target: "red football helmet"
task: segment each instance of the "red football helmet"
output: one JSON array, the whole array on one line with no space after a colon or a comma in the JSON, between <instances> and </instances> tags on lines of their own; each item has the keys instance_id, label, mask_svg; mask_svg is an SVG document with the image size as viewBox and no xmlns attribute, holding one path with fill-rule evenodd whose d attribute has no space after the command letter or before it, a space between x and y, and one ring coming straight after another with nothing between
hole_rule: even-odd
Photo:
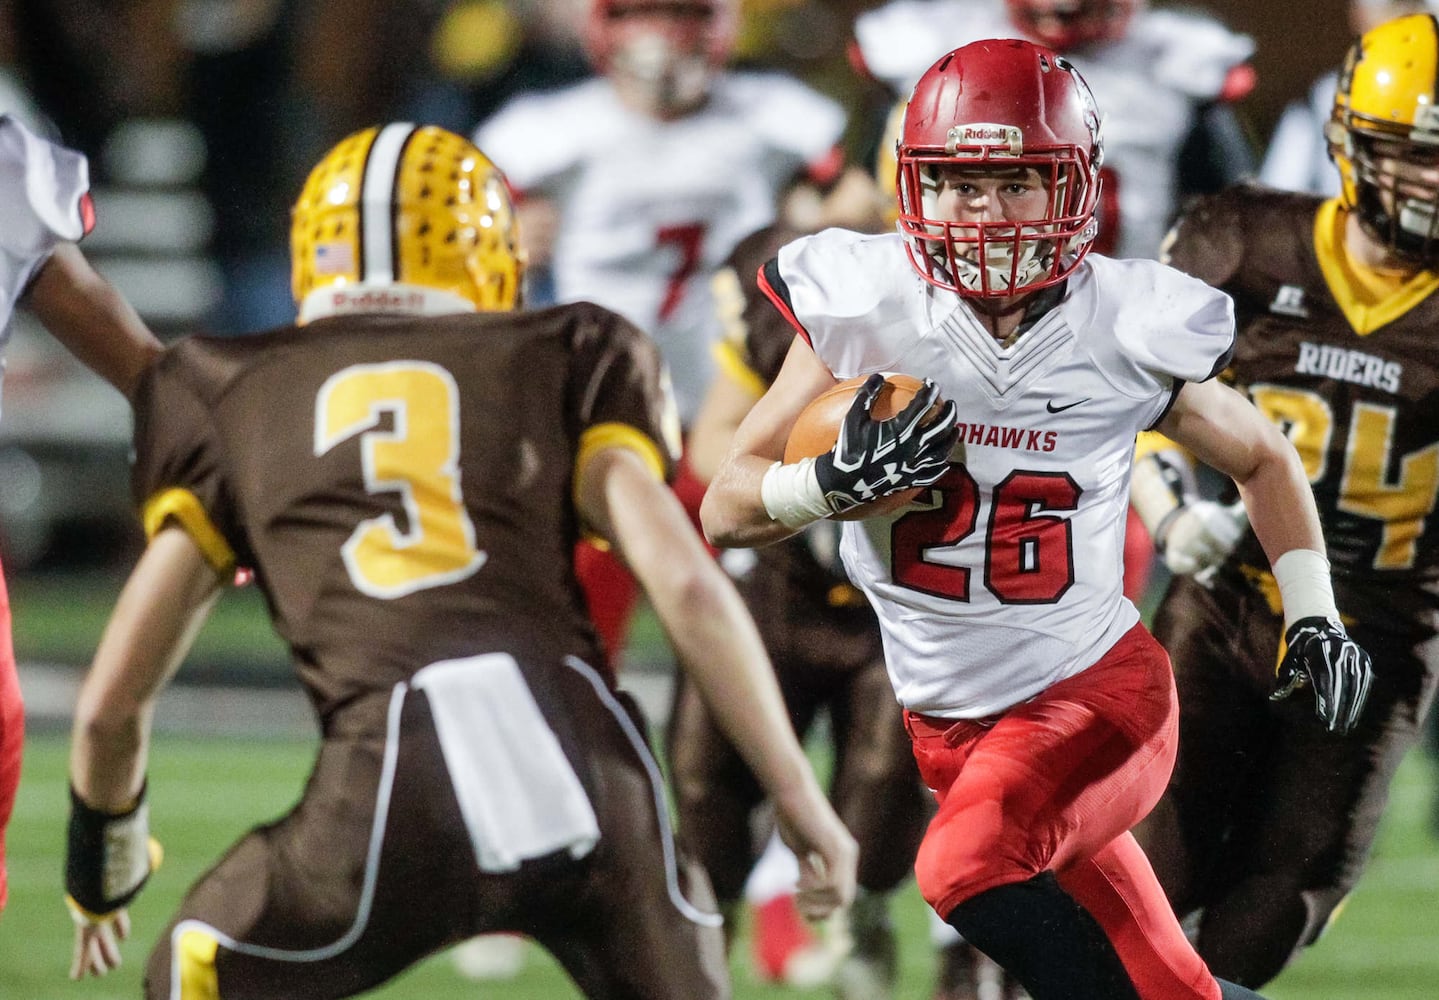
<instances>
[{"instance_id":1,"label":"red football helmet","mask_svg":"<svg viewBox=\"0 0 1439 1000\"><path fill-rule=\"evenodd\" d=\"M897 153L899 224L913 266L926 281L964 296L1003 297L1052 285L1066 278L1089 250L1096 234L1102 148L1098 111L1087 84L1067 60L1050 50L1019 39L974 42L942 57L919 80L907 106ZM1044 218L960 223L936 217L937 167L1034 167L1049 194Z\"/></svg>"},{"instance_id":2,"label":"red football helmet","mask_svg":"<svg viewBox=\"0 0 1439 1000\"><path fill-rule=\"evenodd\" d=\"M1011 20L1030 37L1059 52L1093 42L1123 38L1132 19L1143 4L1143 0L1007 0Z\"/></svg>"},{"instance_id":3,"label":"red football helmet","mask_svg":"<svg viewBox=\"0 0 1439 1000\"><path fill-rule=\"evenodd\" d=\"M713 72L726 63L734 46L738 25L737 0L592 0L585 32L585 46L594 67L612 79L629 101L662 118L682 114L698 105L706 97Z\"/></svg>"}]
</instances>

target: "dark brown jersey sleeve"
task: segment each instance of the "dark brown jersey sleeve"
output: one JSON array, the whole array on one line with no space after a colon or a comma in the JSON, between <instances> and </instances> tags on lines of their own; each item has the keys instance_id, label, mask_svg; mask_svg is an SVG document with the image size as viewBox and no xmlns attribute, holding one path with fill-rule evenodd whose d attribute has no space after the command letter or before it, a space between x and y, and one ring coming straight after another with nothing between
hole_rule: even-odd
<instances>
[{"instance_id":1,"label":"dark brown jersey sleeve","mask_svg":"<svg viewBox=\"0 0 1439 1000\"><path fill-rule=\"evenodd\" d=\"M724 339L718 348L720 364L737 382L752 382L758 398L777 375L796 334L788 320L759 289L759 269L799 233L784 226L771 226L753 233L739 244L714 280L715 299L724 324Z\"/></svg>"},{"instance_id":2,"label":"dark brown jersey sleeve","mask_svg":"<svg viewBox=\"0 0 1439 1000\"><path fill-rule=\"evenodd\" d=\"M135 399L134 460L132 471L132 492L141 512L147 537L153 537L167 522L179 523L190 535L217 572L228 572L238 561L235 510L221 461L222 452L210 411L187 376L183 342L162 355L143 378Z\"/></svg>"},{"instance_id":3,"label":"dark brown jersey sleeve","mask_svg":"<svg viewBox=\"0 0 1439 1000\"><path fill-rule=\"evenodd\" d=\"M1244 256L1244 234L1243 189L1233 188L1217 195L1201 198L1191 203L1167 237L1161 249L1161 260L1215 287L1222 287L1234 276Z\"/></svg>"},{"instance_id":4,"label":"dark brown jersey sleeve","mask_svg":"<svg viewBox=\"0 0 1439 1000\"><path fill-rule=\"evenodd\" d=\"M579 450L576 461L578 467L594 449L618 444L633 448L665 482L672 481L682 445L680 423L666 368L653 341L621 316L591 305L578 323L571 368L571 398L579 429Z\"/></svg>"}]
</instances>

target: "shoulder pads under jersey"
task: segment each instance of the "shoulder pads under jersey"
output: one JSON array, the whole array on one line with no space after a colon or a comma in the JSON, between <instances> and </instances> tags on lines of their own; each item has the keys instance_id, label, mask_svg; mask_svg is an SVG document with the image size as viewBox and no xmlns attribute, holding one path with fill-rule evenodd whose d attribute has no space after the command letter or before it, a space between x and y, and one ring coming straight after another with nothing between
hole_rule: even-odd
<instances>
[{"instance_id":1,"label":"shoulder pads under jersey","mask_svg":"<svg viewBox=\"0 0 1439 1000\"><path fill-rule=\"evenodd\" d=\"M896 233L869 235L832 228L782 246L776 260L778 276L785 286L780 291L806 339L837 378L844 378L892 366L932 324L924 313L927 287L910 266L902 240Z\"/></svg>"},{"instance_id":2,"label":"shoulder pads under jersey","mask_svg":"<svg viewBox=\"0 0 1439 1000\"><path fill-rule=\"evenodd\" d=\"M795 78L779 72L736 72L722 75L716 82L737 112L744 115L773 148L787 151L808 162L826 154L843 138L847 120L846 112L839 103Z\"/></svg>"},{"instance_id":3,"label":"shoulder pads under jersey","mask_svg":"<svg viewBox=\"0 0 1439 1000\"><path fill-rule=\"evenodd\" d=\"M894 0L889 3L862 13L855 19L854 36L860 57L869 73L901 95L907 95L922 74L941 56L955 48L984 38L1013 36L1016 30L1008 20L1003 5L995 0Z\"/></svg>"},{"instance_id":4,"label":"shoulder pads under jersey","mask_svg":"<svg viewBox=\"0 0 1439 1000\"><path fill-rule=\"evenodd\" d=\"M1235 323L1232 299L1206 283L1156 261L1139 259L1117 260L1093 254L1088 257L1095 301L1095 319L1112 329L1119 352L1140 369L1188 381L1204 381L1218 374L1228 363L1235 341Z\"/></svg>"},{"instance_id":5,"label":"shoulder pads under jersey","mask_svg":"<svg viewBox=\"0 0 1439 1000\"><path fill-rule=\"evenodd\" d=\"M518 94L474 130L472 142L503 170L509 183L519 191L538 187L583 159L595 148L595 141L612 132L624 113L607 80L595 77L556 91Z\"/></svg>"},{"instance_id":6,"label":"shoulder pads under jersey","mask_svg":"<svg viewBox=\"0 0 1439 1000\"><path fill-rule=\"evenodd\" d=\"M1236 99L1244 94L1226 94L1226 86L1231 84L1231 72L1252 58L1256 47L1252 38L1232 31L1213 18L1196 12L1146 9L1138 16L1131 29L1131 37L1152 52L1155 75L1158 81L1198 100Z\"/></svg>"},{"instance_id":7,"label":"shoulder pads under jersey","mask_svg":"<svg viewBox=\"0 0 1439 1000\"><path fill-rule=\"evenodd\" d=\"M0 191L0 247L21 260L49 253L57 241L79 241L95 224L89 194L88 162L83 154L36 136L15 117L0 114Z\"/></svg>"}]
</instances>

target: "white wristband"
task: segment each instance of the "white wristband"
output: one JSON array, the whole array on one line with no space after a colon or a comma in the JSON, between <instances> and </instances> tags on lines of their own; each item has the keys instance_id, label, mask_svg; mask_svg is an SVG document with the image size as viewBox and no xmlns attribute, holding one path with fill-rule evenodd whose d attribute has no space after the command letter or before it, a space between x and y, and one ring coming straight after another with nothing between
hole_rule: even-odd
<instances>
[{"instance_id":1,"label":"white wristband","mask_svg":"<svg viewBox=\"0 0 1439 1000\"><path fill-rule=\"evenodd\" d=\"M762 478L761 497L766 511L772 519L793 530L797 530L829 515L831 511L820 489L815 471L813 458L807 458L792 464L773 463Z\"/></svg>"},{"instance_id":2,"label":"white wristband","mask_svg":"<svg viewBox=\"0 0 1439 1000\"><path fill-rule=\"evenodd\" d=\"M1272 570L1283 604L1285 629L1301 618L1316 616L1340 620L1333 595L1329 563L1326 557L1317 551L1306 549L1295 549L1284 553L1273 563Z\"/></svg>"}]
</instances>

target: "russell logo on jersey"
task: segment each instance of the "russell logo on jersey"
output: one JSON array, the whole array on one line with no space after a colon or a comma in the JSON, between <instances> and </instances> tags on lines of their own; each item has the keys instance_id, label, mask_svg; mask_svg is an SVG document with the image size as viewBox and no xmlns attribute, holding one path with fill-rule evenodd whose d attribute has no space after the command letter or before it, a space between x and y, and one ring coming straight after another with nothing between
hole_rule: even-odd
<instances>
[{"instance_id":1,"label":"russell logo on jersey","mask_svg":"<svg viewBox=\"0 0 1439 1000\"><path fill-rule=\"evenodd\" d=\"M1298 286L1286 284L1280 286L1270 306L1270 312L1300 318L1306 318L1310 315L1304 304L1304 289Z\"/></svg>"}]
</instances>

